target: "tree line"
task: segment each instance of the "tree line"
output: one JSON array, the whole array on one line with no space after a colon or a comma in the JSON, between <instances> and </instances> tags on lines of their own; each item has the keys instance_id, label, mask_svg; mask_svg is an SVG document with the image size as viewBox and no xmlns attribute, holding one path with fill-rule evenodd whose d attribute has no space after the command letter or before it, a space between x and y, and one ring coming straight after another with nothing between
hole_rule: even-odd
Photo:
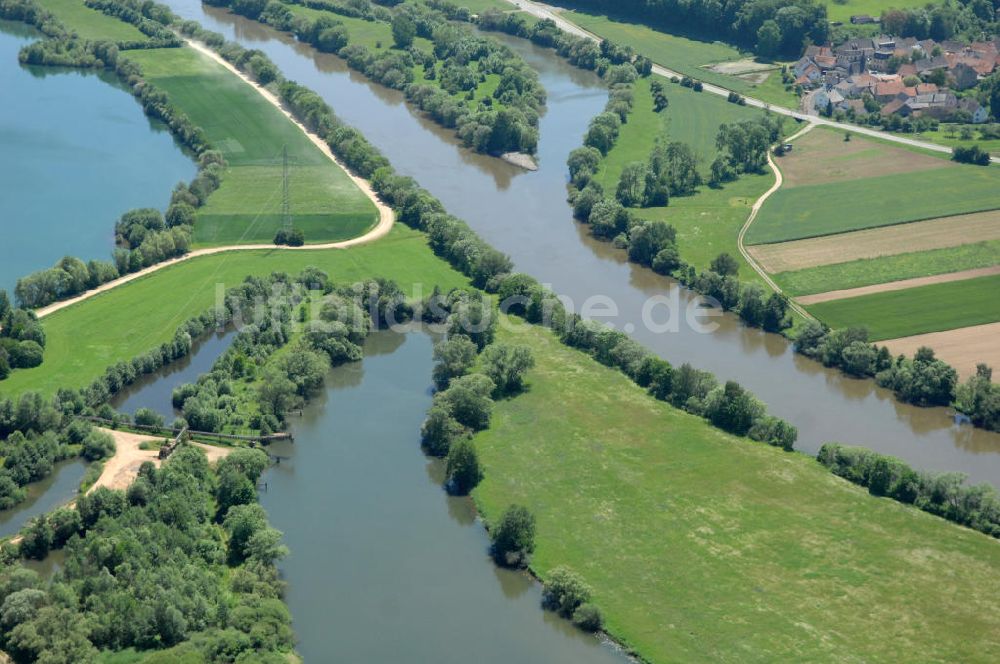
<instances>
[{"instance_id":1,"label":"tree line","mask_svg":"<svg viewBox=\"0 0 1000 664\"><path fill-rule=\"evenodd\" d=\"M615 17L636 20L669 32L687 34L697 38L720 39L743 47L765 57L780 56L799 57L805 44L825 44L830 36L826 5L816 0L729 0L725 2L706 2L702 0L575 0L569 4L608 13Z\"/></svg>"},{"instance_id":2,"label":"tree line","mask_svg":"<svg viewBox=\"0 0 1000 664\"><path fill-rule=\"evenodd\" d=\"M1000 432L1000 386L992 384L992 370L984 364L978 365L976 374L960 385L957 371L945 362L935 357L934 351L926 347L919 348L911 359L902 355L893 358L887 347L868 342L868 330L862 326L831 330L818 321L809 320L800 328L794 339L794 349L800 353L856 377L873 377L879 385L891 390L902 401L919 406L953 406L969 416L973 425Z\"/></svg>"},{"instance_id":3,"label":"tree line","mask_svg":"<svg viewBox=\"0 0 1000 664\"><path fill-rule=\"evenodd\" d=\"M533 154L537 146L538 113L545 103L545 93L535 72L508 47L448 21L445 14L420 5L404 5L393 11L381 7L367 11L353 7L332 9L327 2L306 1L306 6L349 16L359 12L365 20L391 23L395 48L373 50L362 44L353 44L347 26L333 16L321 16L315 19L297 16L282 2L251 3L234 0L211 0L210 4L221 6L295 35L297 39L323 52L336 53L352 67L379 83L404 92L409 100L438 123L456 132L466 146L479 152L497 155L512 151ZM476 102L476 92L490 75L500 76L500 82L492 94ZM431 40L433 48L428 52L413 45L417 36ZM416 81L414 71L418 66L422 69L424 82Z\"/></svg>"},{"instance_id":4,"label":"tree line","mask_svg":"<svg viewBox=\"0 0 1000 664\"><path fill-rule=\"evenodd\" d=\"M900 459L878 453L864 448L847 446L835 443L826 443L820 449L818 460L833 473L869 489L873 495L889 497L1000 539L1000 493L989 484L969 485L965 483L966 477L963 473L932 473L915 471Z\"/></svg>"}]
</instances>

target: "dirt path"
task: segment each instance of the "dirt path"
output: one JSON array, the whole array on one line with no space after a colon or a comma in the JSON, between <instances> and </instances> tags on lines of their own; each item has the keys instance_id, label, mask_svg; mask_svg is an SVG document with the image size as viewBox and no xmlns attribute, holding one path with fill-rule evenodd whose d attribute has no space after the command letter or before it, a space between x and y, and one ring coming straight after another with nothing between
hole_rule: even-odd
<instances>
[{"instance_id":1,"label":"dirt path","mask_svg":"<svg viewBox=\"0 0 1000 664\"><path fill-rule=\"evenodd\" d=\"M809 114L798 110L775 105L750 97L745 97L747 105L768 110L775 113L816 124L828 126L858 134L870 136L901 144L937 152L950 154L952 148L928 142L909 138L861 126L838 122L821 116ZM567 19L561 9L530 0L508 0L512 5L538 18L553 20L561 30L572 35L589 39L598 42L602 41L601 37L586 30ZM726 97L731 91L730 89L702 81L704 92ZM685 76L660 64L653 64L653 72L666 78L676 77L680 78ZM993 163L1000 163L1000 157L992 157Z\"/></svg>"},{"instance_id":2,"label":"dirt path","mask_svg":"<svg viewBox=\"0 0 1000 664\"><path fill-rule=\"evenodd\" d=\"M757 262L747 249L744 242L746 234L757 216L764 203L782 186L783 178L781 171L777 167L769 150L767 156L768 164L775 176L775 182L768 190L761 195L753 205L750 213L738 236L738 248L742 256L760 277L777 293L783 293L781 289ZM812 130L815 125L810 123L788 138L785 142L793 141ZM789 306L800 315L808 319L813 318L809 313L789 298Z\"/></svg>"},{"instance_id":3,"label":"dirt path","mask_svg":"<svg viewBox=\"0 0 1000 664\"><path fill-rule=\"evenodd\" d=\"M271 244L249 244L222 246L194 250L182 256L170 259L116 279L72 298L54 303L36 310L36 315L41 318L107 291L181 262L199 257L232 251L265 250L293 250L302 251L344 249L372 242L385 236L390 232L395 220L394 211L378 197L369 182L353 174L344 164L340 162L323 139L311 132L288 111L277 97L268 90L254 82L212 50L197 42L186 40L189 46L224 67L250 85L270 103L277 108L307 136L329 159L346 173L354 183L376 206L379 216L379 222L364 235L347 240L322 244L309 244L298 247L278 246Z\"/></svg>"},{"instance_id":4,"label":"dirt path","mask_svg":"<svg viewBox=\"0 0 1000 664\"><path fill-rule=\"evenodd\" d=\"M1000 322L981 325L882 341L878 343L889 348L893 355L904 354L911 357L919 347L926 346L934 349L936 357L953 366L957 371L962 381L975 374L976 363L985 363L994 367L1000 367L1000 344L996 343L1000 336Z\"/></svg>"},{"instance_id":5,"label":"dirt path","mask_svg":"<svg viewBox=\"0 0 1000 664\"><path fill-rule=\"evenodd\" d=\"M838 290L804 296L796 298L797 302L803 305L810 305L830 301L850 298L877 293L903 290L928 285L958 281L1000 274L1000 266L986 267L932 276L915 278L850 289Z\"/></svg>"},{"instance_id":6,"label":"dirt path","mask_svg":"<svg viewBox=\"0 0 1000 664\"><path fill-rule=\"evenodd\" d=\"M105 460L101 476L88 491L89 493L102 486L117 490L126 490L136 477L143 462L149 461L158 467L161 463L158 457L159 445L165 438L101 428L100 430L111 435L115 439L116 451L112 458ZM204 451L211 464L228 455L233 448L226 448L197 443L191 443ZM156 443L155 449L147 450L140 449L140 444L148 441Z\"/></svg>"}]
</instances>

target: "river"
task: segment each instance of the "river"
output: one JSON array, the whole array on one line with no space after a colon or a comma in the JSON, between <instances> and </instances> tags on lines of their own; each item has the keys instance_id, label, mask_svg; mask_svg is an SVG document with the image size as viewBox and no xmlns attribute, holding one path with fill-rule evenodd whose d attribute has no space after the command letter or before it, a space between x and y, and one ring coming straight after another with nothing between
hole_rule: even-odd
<instances>
[{"instance_id":1,"label":"river","mask_svg":"<svg viewBox=\"0 0 1000 664\"><path fill-rule=\"evenodd\" d=\"M113 74L66 68L20 66L17 59L19 50L40 34L23 24L0 21L0 149L0 224L4 238L0 246L0 288L12 291L18 277L49 267L65 255L88 259L110 259L115 221L126 210L138 207L166 208L174 183L192 178L197 168L178 146L162 123L148 119L135 99Z\"/></svg>"},{"instance_id":2,"label":"river","mask_svg":"<svg viewBox=\"0 0 1000 664\"><path fill-rule=\"evenodd\" d=\"M872 380L852 379L795 353L784 337L746 328L730 314L713 319L718 328L710 334L682 323L676 331L658 333L643 324L642 311L653 296L675 297L684 311L697 306L698 299L671 280L627 262L623 252L591 239L573 218L566 201L566 157L580 142L590 118L602 110L607 94L598 78L569 65L550 52L519 39L497 35L519 52L538 72L548 94L548 107L540 122L539 171L529 174L501 161L463 150L449 130L441 129L406 106L402 94L379 86L352 71L336 56L321 53L263 25L190 0L168 0L174 11L245 45L265 51L288 77L317 90L342 118L363 132L391 161L399 172L412 176L492 244L511 255L518 269L533 275L572 300L577 309L593 295L607 296L618 312L605 319L673 363L689 362L724 379L737 379L768 404L771 411L799 427L798 449L814 455L827 440L861 445L903 458L917 469L966 472L972 480L1000 484L1000 435L955 424L946 408L923 409L899 403L889 391L877 387Z\"/></svg>"}]
</instances>

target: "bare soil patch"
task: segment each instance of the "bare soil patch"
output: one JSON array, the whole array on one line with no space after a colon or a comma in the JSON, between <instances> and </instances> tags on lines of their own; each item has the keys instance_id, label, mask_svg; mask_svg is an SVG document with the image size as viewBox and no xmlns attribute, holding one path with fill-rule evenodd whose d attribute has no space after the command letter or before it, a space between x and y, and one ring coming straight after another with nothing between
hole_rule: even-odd
<instances>
[{"instance_id":1,"label":"bare soil patch","mask_svg":"<svg viewBox=\"0 0 1000 664\"><path fill-rule=\"evenodd\" d=\"M972 279L1000 274L1000 265L944 274L903 280L849 289L831 291L795 298L798 303L804 305L811 305L824 302L862 296L877 293L903 290L935 284Z\"/></svg>"},{"instance_id":2,"label":"bare soil patch","mask_svg":"<svg viewBox=\"0 0 1000 664\"><path fill-rule=\"evenodd\" d=\"M136 477L142 463L149 461L158 466L161 462L158 458L159 446L165 438L108 429L101 430L113 436L116 444L116 451L113 457L105 461L101 476L91 487L90 491L102 486L117 490L126 490ZM191 443L205 452L209 462L213 463L226 456L234 448L227 448L207 445L199 443ZM148 441L156 443L155 448L148 450L140 449L140 444Z\"/></svg>"},{"instance_id":3,"label":"bare soil patch","mask_svg":"<svg viewBox=\"0 0 1000 664\"><path fill-rule=\"evenodd\" d=\"M852 140L845 142L843 132L820 128L796 141L791 152L776 160L785 180L784 188L806 185L865 178L943 168L952 163L941 159L902 148L863 139L852 133ZM831 205L834 201L816 201L817 205Z\"/></svg>"},{"instance_id":4,"label":"bare soil patch","mask_svg":"<svg viewBox=\"0 0 1000 664\"><path fill-rule=\"evenodd\" d=\"M951 247L976 242L1000 239L1000 210L949 217L781 243L749 246L748 251L770 274L857 260Z\"/></svg>"},{"instance_id":5,"label":"bare soil patch","mask_svg":"<svg viewBox=\"0 0 1000 664\"><path fill-rule=\"evenodd\" d=\"M926 346L932 348L938 358L956 368L962 381L975 374L976 364L984 362L992 367L1000 366L1000 323L987 324L884 341L879 343L888 347L893 355L904 354L911 356L919 347Z\"/></svg>"},{"instance_id":6,"label":"bare soil patch","mask_svg":"<svg viewBox=\"0 0 1000 664\"><path fill-rule=\"evenodd\" d=\"M717 73L737 76L747 74L772 71L778 68L774 64L770 64L757 62L748 58L739 60L719 62L706 67L708 69Z\"/></svg>"}]
</instances>

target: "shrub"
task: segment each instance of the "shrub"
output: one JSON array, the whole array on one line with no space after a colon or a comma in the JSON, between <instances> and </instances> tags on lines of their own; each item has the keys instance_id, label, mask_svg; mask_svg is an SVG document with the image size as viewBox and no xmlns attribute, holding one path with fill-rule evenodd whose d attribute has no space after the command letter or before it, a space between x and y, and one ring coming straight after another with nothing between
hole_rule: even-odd
<instances>
[{"instance_id":1,"label":"shrub","mask_svg":"<svg viewBox=\"0 0 1000 664\"><path fill-rule=\"evenodd\" d=\"M521 345L497 344L489 346L483 353L484 372L495 384L495 392L500 395L518 393L523 387L524 376L528 370L534 366L534 359L529 347Z\"/></svg>"},{"instance_id":2,"label":"shrub","mask_svg":"<svg viewBox=\"0 0 1000 664\"><path fill-rule=\"evenodd\" d=\"M595 632L600 631L603 627L603 616L600 610L594 605L586 601L578 607L574 612L572 616L572 621L579 629L589 632Z\"/></svg>"},{"instance_id":3,"label":"shrub","mask_svg":"<svg viewBox=\"0 0 1000 664\"><path fill-rule=\"evenodd\" d=\"M559 566L552 570L548 579L544 582L542 601L545 608L556 612L564 618L571 618L579 607L590 600L592 590L576 573L564 566Z\"/></svg>"}]
</instances>

